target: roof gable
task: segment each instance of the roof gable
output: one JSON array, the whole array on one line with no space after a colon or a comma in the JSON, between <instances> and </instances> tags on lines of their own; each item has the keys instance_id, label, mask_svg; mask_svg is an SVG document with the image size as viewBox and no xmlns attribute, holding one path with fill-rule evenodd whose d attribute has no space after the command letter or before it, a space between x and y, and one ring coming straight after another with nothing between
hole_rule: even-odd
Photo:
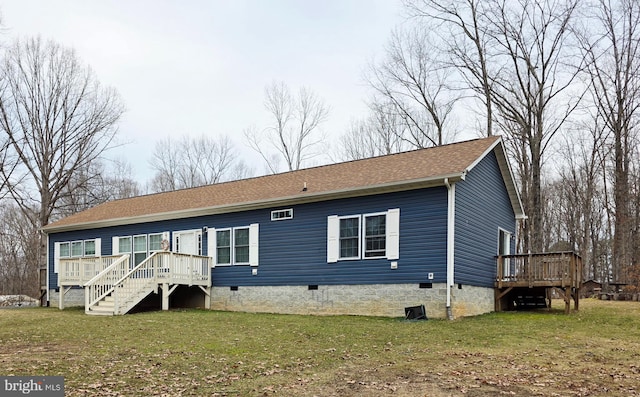
<instances>
[{"instance_id":1,"label":"roof gable","mask_svg":"<svg viewBox=\"0 0 640 397\"><path fill-rule=\"evenodd\" d=\"M500 137L490 137L436 147L310 168L294 171L169 192L146 195L107 202L57 221L44 227L45 231L52 232L171 219L284 205L374 194L383 192L404 190L443 184L444 177L452 181L463 179L467 172L490 151L502 146ZM502 168L508 171L504 182L509 186L513 181L506 159L498 157ZM509 194L516 192L512 202L516 215L523 211L514 185Z\"/></svg>"}]
</instances>

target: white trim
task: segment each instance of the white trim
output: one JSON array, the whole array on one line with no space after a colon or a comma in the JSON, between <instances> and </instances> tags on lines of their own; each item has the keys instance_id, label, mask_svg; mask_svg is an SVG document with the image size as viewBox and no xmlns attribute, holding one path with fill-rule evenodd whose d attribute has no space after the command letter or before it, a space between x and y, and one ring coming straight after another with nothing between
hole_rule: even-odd
<instances>
[{"instance_id":1,"label":"white trim","mask_svg":"<svg viewBox=\"0 0 640 397\"><path fill-rule=\"evenodd\" d=\"M249 264L254 267L259 265L259 224L255 223L250 225L249 232Z\"/></svg>"},{"instance_id":2,"label":"white trim","mask_svg":"<svg viewBox=\"0 0 640 397\"><path fill-rule=\"evenodd\" d=\"M327 218L327 263L337 263L339 256L339 220L338 216L332 215Z\"/></svg>"},{"instance_id":3,"label":"white trim","mask_svg":"<svg viewBox=\"0 0 640 397\"><path fill-rule=\"evenodd\" d=\"M101 238L96 238L94 239L95 243L95 257L99 257L102 256L101 253Z\"/></svg>"},{"instance_id":4,"label":"white trim","mask_svg":"<svg viewBox=\"0 0 640 397\"><path fill-rule=\"evenodd\" d=\"M112 255L117 255L120 253L119 248L119 236L113 236L112 239Z\"/></svg>"},{"instance_id":5,"label":"white trim","mask_svg":"<svg viewBox=\"0 0 640 397\"><path fill-rule=\"evenodd\" d=\"M215 229L217 233L218 232L223 232L228 231L229 233L229 263L217 263L218 258L217 257L217 235L216 235L214 244L216 251L215 256L215 260L214 262L215 266L232 266L233 264L233 228L218 228L220 229Z\"/></svg>"},{"instance_id":6,"label":"white trim","mask_svg":"<svg viewBox=\"0 0 640 397\"><path fill-rule=\"evenodd\" d=\"M207 227L207 254L211 259L211 266L212 268L216 266L217 254L217 246L216 248L217 240L216 229L213 227Z\"/></svg>"},{"instance_id":7,"label":"white trim","mask_svg":"<svg viewBox=\"0 0 640 397\"><path fill-rule=\"evenodd\" d=\"M361 219L360 233L361 237L361 251L360 253L361 259L369 260L370 259L379 259L387 257L386 240L386 233L387 219L388 211L384 211L386 212L381 212L362 214ZM385 251L383 255L366 257L366 218L370 217L379 216L383 215L385 216Z\"/></svg>"},{"instance_id":8,"label":"white trim","mask_svg":"<svg viewBox=\"0 0 640 397\"><path fill-rule=\"evenodd\" d=\"M275 221L288 220L293 219L294 215L293 214L293 208L289 208L285 209L275 210L271 211L271 221ZM276 213L283 213L287 214L286 216L277 218L273 218Z\"/></svg>"},{"instance_id":9,"label":"white trim","mask_svg":"<svg viewBox=\"0 0 640 397\"><path fill-rule=\"evenodd\" d=\"M171 247L174 252L179 252L179 241L178 236L185 234L194 234L195 243L196 255L201 255L202 253L201 247L202 229L188 229L186 230L178 230L172 232L172 247ZM198 237L198 236L200 236L200 241Z\"/></svg>"},{"instance_id":10,"label":"white trim","mask_svg":"<svg viewBox=\"0 0 640 397\"><path fill-rule=\"evenodd\" d=\"M389 209L387 213L386 224L386 256L388 260L396 260L400 257L399 253L400 215L400 208L395 208L393 209Z\"/></svg>"},{"instance_id":11,"label":"white trim","mask_svg":"<svg viewBox=\"0 0 640 397\"><path fill-rule=\"evenodd\" d=\"M455 259L455 183L451 183L447 180L444 181L447 188L447 200L448 204L447 217L447 291L446 302L447 314L450 319L452 319L451 298L452 290L455 280L455 268L454 270Z\"/></svg>"},{"instance_id":12,"label":"white trim","mask_svg":"<svg viewBox=\"0 0 640 397\"><path fill-rule=\"evenodd\" d=\"M232 256L232 264L235 266L245 266L250 265L251 255L251 230L250 226L241 226L239 227L234 227L231 234L232 236L231 242ZM249 257L247 262L238 262L236 258L236 243L235 232L238 230L243 230L246 229L249 231L249 239L248 243L249 253Z\"/></svg>"},{"instance_id":13,"label":"white trim","mask_svg":"<svg viewBox=\"0 0 640 397\"><path fill-rule=\"evenodd\" d=\"M338 219L338 260L342 261L343 260L357 260L361 259L362 253L362 230L363 224L361 215L350 215L346 216L339 216ZM340 221L344 219L353 219L358 218L358 237L357 235L358 242L357 246L358 250L357 256L351 257L341 257L340 240L341 242L340 229Z\"/></svg>"},{"instance_id":14,"label":"white trim","mask_svg":"<svg viewBox=\"0 0 640 397\"><path fill-rule=\"evenodd\" d=\"M59 273L59 269L60 251L60 242L55 242L54 245L54 273Z\"/></svg>"},{"instance_id":15,"label":"white trim","mask_svg":"<svg viewBox=\"0 0 640 397\"><path fill-rule=\"evenodd\" d=\"M46 233L46 245L47 243L46 258L47 267L46 276L46 287L47 285L46 298L47 306L51 305L50 304L50 280L49 282L50 276L49 272L50 274L49 259L50 261L49 253L49 249L50 240L49 235L50 234ZM55 257L54 259L54 267L55 265ZM55 244L54 246L54 252L55 250Z\"/></svg>"}]
</instances>

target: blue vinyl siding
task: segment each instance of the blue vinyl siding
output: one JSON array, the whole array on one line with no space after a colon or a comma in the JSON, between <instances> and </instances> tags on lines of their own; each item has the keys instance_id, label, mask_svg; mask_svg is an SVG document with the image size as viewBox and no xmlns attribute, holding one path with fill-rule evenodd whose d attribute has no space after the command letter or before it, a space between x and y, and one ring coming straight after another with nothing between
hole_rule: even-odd
<instances>
[{"instance_id":1,"label":"blue vinyl siding","mask_svg":"<svg viewBox=\"0 0 640 397\"><path fill-rule=\"evenodd\" d=\"M455 283L487 287L493 287L496 275L496 262L495 257L498 251L498 237L500 228L510 232L515 236L515 215L493 150L478 164L469 172L465 180L456 183Z\"/></svg>"},{"instance_id":2,"label":"blue vinyl siding","mask_svg":"<svg viewBox=\"0 0 640 397\"><path fill-rule=\"evenodd\" d=\"M446 187L432 188L362 197L336 200L293 206L295 218L288 220L270 221L271 211L279 208L272 208L250 211L96 229L51 234L49 238L49 251L50 287L57 287L57 276L53 271L54 242L81 239L102 238L101 255L109 255L112 251L112 237L117 236L156 233L182 230L199 229L205 226L218 229L259 224L259 261L258 274L253 277L251 266L218 266L212 270L213 286L311 285L446 282L446 242L447 202ZM400 256L397 269L391 269L389 259L353 260L327 264L327 217L331 215L356 215L386 211L392 208L400 208ZM210 233L203 233L203 254L207 255L207 241ZM427 273L434 273L434 280L427 280Z\"/></svg>"}]
</instances>

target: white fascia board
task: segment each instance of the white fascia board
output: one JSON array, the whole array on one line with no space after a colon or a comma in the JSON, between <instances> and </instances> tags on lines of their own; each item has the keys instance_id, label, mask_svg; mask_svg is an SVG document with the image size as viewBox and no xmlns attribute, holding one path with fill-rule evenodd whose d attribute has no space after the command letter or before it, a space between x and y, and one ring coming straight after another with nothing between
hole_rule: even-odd
<instances>
[{"instance_id":1,"label":"white fascia board","mask_svg":"<svg viewBox=\"0 0 640 397\"><path fill-rule=\"evenodd\" d=\"M365 187L345 189L327 192L311 193L303 193L291 196L265 200L217 206L159 213L132 217L115 218L101 221L79 223L54 227L44 227L41 229L47 233L56 233L69 231L125 225L185 218L245 211L290 205L310 203L345 198L360 197L392 192L411 190L439 186L444 186L444 180L447 179L451 182L463 180L465 176L464 172L434 177L375 185Z\"/></svg>"}]
</instances>

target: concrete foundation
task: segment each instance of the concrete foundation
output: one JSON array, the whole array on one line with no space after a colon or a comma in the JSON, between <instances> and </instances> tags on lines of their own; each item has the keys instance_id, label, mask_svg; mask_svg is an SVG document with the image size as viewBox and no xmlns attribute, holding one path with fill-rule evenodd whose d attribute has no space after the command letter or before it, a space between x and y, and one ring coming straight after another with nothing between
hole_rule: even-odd
<instances>
[{"instance_id":1,"label":"concrete foundation","mask_svg":"<svg viewBox=\"0 0 640 397\"><path fill-rule=\"evenodd\" d=\"M395 317L404 317L404 307L424 305L428 318L446 318L446 284L432 284L430 288L422 288L417 284L378 284L376 285L319 285L316 290L306 286L282 286L238 287L236 291L229 287L213 287L211 297L211 309L233 311L323 315L361 315ZM452 290L452 310L454 317L470 316L494 311L494 291L490 288L463 286L461 290L456 287Z\"/></svg>"}]
</instances>

